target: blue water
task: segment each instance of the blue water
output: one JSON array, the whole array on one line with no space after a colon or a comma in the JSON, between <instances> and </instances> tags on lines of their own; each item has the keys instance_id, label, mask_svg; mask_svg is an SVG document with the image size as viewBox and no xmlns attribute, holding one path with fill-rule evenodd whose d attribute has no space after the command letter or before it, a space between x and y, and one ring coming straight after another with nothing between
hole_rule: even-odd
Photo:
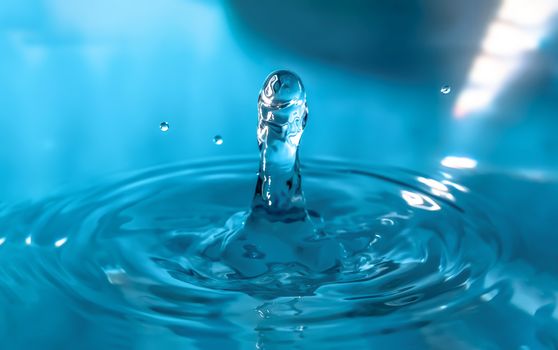
<instances>
[{"instance_id":1,"label":"blue water","mask_svg":"<svg viewBox=\"0 0 558 350\"><path fill-rule=\"evenodd\" d=\"M266 238L258 248L262 252L224 259L191 253L244 223L250 207L257 159L215 159L202 163L182 164L149 170L80 193L66 194L4 213L0 227L4 235L0 249L3 307L1 340L5 349L34 348L48 349L83 348L137 349L180 348L338 348L344 346L428 349L445 347L513 349L525 346L534 349L553 349L556 345L555 295L556 283L552 260L547 260L546 273L535 270L524 255L530 238L514 236L514 229L488 202L466 191L474 188L443 184L474 183L478 178L473 174L433 173L428 176L396 169L365 169L352 164L328 161L304 162L303 177L307 209L320 214L324 234L313 238L310 230L303 252L291 259L293 223L260 224L274 232L258 232ZM345 251L330 269L331 258L320 256L321 250L345 247ZM513 334L500 331L503 327L515 329ZM271 259L271 252L284 260Z\"/></svg>"},{"instance_id":2,"label":"blue water","mask_svg":"<svg viewBox=\"0 0 558 350\"><path fill-rule=\"evenodd\" d=\"M115 179L83 191L6 209L1 217L0 274L4 302L1 339L6 349L32 348L53 349L76 348L143 349L174 348L216 349L221 348L302 348L333 349L350 346L362 348L481 348L554 349L558 344L555 301L556 281L552 276L538 276L520 256L524 246L500 208L468 186L481 176L472 170L455 170L455 162L426 174L394 168L372 168L331 160L307 161L301 169L298 148L308 117L306 94L298 76L285 70L269 74L259 95L257 136L260 152L259 159L214 159L203 162L164 166ZM496 321L499 327L519 327L513 334L493 331Z\"/></svg>"},{"instance_id":3,"label":"blue water","mask_svg":"<svg viewBox=\"0 0 558 350\"><path fill-rule=\"evenodd\" d=\"M145 2L19 1L0 3L0 349L341 349L558 349L558 265L555 234L558 191L556 122L558 38L554 2L533 1L529 11L499 13L514 0L394 5L355 1L346 3L298 1L274 2L167 0L155 6ZM490 29L501 24L524 30L537 45L526 49L523 41L499 37L502 45L488 46ZM283 98L272 75L265 81L257 109L255 97L264 75L280 66L293 69L304 78L309 101L298 78L284 73L289 86ZM490 52L497 64L479 75L475 68ZM479 78L485 94L469 100L472 77ZM483 110L467 111L489 95ZM546 19L525 26L538 14Z\"/></svg>"}]
</instances>

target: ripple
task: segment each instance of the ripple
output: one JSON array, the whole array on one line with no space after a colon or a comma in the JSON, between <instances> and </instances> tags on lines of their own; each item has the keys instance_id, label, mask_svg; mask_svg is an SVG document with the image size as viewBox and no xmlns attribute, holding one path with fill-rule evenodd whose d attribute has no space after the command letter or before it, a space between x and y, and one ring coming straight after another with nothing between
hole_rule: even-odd
<instances>
[{"instance_id":1,"label":"ripple","mask_svg":"<svg viewBox=\"0 0 558 350\"><path fill-rule=\"evenodd\" d=\"M25 278L30 283L54 286L77 301L78 309L85 303L107 310L189 329L224 332L239 325L252 324L253 319L241 315L248 314L259 320L258 327L287 328L298 334L310 334L317 329L326 329L332 321L350 318L375 320L364 332L421 327L441 315L477 305L495 297L499 290L485 279L487 271L500 260L502 245L492 220L469 194L432 177L396 169L370 169L340 162L312 161L303 169L306 203L311 215L321 226L320 233L308 238L307 247L319 255L326 243L344 252L330 269L318 272L299 264L274 263L255 245L246 244L244 253L264 268L252 277L240 276L232 266L199 251L244 225L252 196L257 160L233 159L170 166L144 171L80 193L57 197L32 205L26 204L12 210L0 223L2 259L23 259L29 271L17 273L5 266L0 268L0 278L15 290Z\"/></svg>"}]
</instances>

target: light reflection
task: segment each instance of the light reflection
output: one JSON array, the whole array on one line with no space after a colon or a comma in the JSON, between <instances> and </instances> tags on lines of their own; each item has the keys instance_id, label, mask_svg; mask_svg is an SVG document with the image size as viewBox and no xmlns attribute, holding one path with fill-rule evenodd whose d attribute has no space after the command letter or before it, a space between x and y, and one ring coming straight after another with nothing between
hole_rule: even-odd
<instances>
[{"instance_id":1,"label":"light reflection","mask_svg":"<svg viewBox=\"0 0 558 350\"><path fill-rule=\"evenodd\" d=\"M487 107L491 102L495 94L495 89L490 88L486 87L478 87L472 86L467 88L460 94L456 104L454 108L454 114L457 118L461 118L474 111L481 110Z\"/></svg>"},{"instance_id":2,"label":"light reflection","mask_svg":"<svg viewBox=\"0 0 558 350\"><path fill-rule=\"evenodd\" d=\"M27 245L31 245L32 243L32 238L33 237L29 236L25 239L25 244Z\"/></svg>"},{"instance_id":3,"label":"light reflection","mask_svg":"<svg viewBox=\"0 0 558 350\"><path fill-rule=\"evenodd\" d=\"M431 211L436 211L442 208L431 198L422 194L410 191L402 190L401 193L402 197L407 203L410 206L421 209Z\"/></svg>"},{"instance_id":4,"label":"light reflection","mask_svg":"<svg viewBox=\"0 0 558 350\"><path fill-rule=\"evenodd\" d=\"M536 50L549 30L551 17L558 11L558 2L554 0L534 0L527 2L523 0L503 0L495 18L489 25L481 46L482 50L474 61L468 77L467 82L458 97L454 107L454 116L458 119L488 108L502 89L514 75L518 73L525 64L526 53Z\"/></svg>"},{"instance_id":5,"label":"light reflection","mask_svg":"<svg viewBox=\"0 0 558 350\"><path fill-rule=\"evenodd\" d=\"M539 42L539 34L537 29L529 28L525 28L517 25L515 21L509 22L497 21L490 26L482 45L484 52L495 55L516 55L517 53L537 49ZM502 38L508 38L513 36L514 40L502 40Z\"/></svg>"},{"instance_id":6,"label":"light reflection","mask_svg":"<svg viewBox=\"0 0 558 350\"><path fill-rule=\"evenodd\" d=\"M112 284L115 285L121 285L126 283L128 279L127 277L127 273L123 268L119 267L114 267L116 268L109 268L103 269L108 281Z\"/></svg>"},{"instance_id":7,"label":"light reflection","mask_svg":"<svg viewBox=\"0 0 558 350\"><path fill-rule=\"evenodd\" d=\"M436 180L422 177L417 177L417 180L430 188L431 193L437 196L442 197L451 201L455 201L455 197L449 192L449 188L443 183Z\"/></svg>"},{"instance_id":8,"label":"light reflection","mask_svg":"<svg viewBox=\"0 0 558 350\"><path fill-rule=\"evenodd\" d=\"M5 243L6 239L6 237L0 237L0 245L3 245Z\"/></svg>"},{"instance_id":9,"label":"light reflection","mask_svg":"<svg viewBox=\"0 0 558 350\"><path fill-rule=\"evenodd\" d=\"M445 172L441 172L441 175L447 179L451 179L454 177L450 174Z\"/></svg>"},{"instance_id":10,"label":"light reflection","mask_svg":"<svg viewBox=\"0 0 558 350\"><path fill-rule=\"evenodd\" d=\"M529 5L525 6L526 2L523 0L507 0L502 3L499 11L499 15L502 20L515 22L518 26L532 27L540 25L541 19L552 16L552 10L556 10L556 4L555 0L547 0L529 1Z\"/></svg>"},{"instance_id":11,"label":"light reflection","mask_svg":"<svg viewBox=\"0 0 558 350\"><path fill-rule=\"evenodd\" d=\"M55 240L54 246L58 248L62 246L67 242L68 238L66 237L60 239L56 241Z\"/></svg>"},{"instance_id":12,"label":"light reflection","mask_svg":"<svg viewBox=\"0 0 558 350\"><path fill-rule=\"evenodd\" d=\"M458 191L465 192L465 193L469 192L469 190L468 188L464 186L448 180L443 180L442 182L447 185L452 187L458 190Z\"/></svg>"},{"instance_id":13,"label":"light reflection","mask_svg":"<svg viewBox=\"0 0 558 350\"><path fill-rule=\"evenodd\" d=\"M448 157L443 158L441 162L441 165L448 168L459 169L473 169L477 167L477 161L473 159L465 157L446 156Z\"/></svg>"},{"instance_id":14,"label":"light reflection","mask_svg":"<svg viewBox=\"0 0 558 350\"><path fill-rule=\"evenodd\" d=\"M417 177L417 180L422 183L434 190L443 191L447 192L449 188L442 183L436 180L422 177Z\"/></svg>"},{"instance_id":15,"label":"light reflection","mask_svg":"<svg viewBox=\"0 0 558 350\"><path fill-rule=\"evenodd\" d=\"M485 302L489 302L493 299L498 295L499 291L498 289L494 289L481 295L481 300L483 300Z\"/></svg>"},{"instance_id":16,"label":"light reflection","mask_svg":"<svg viewBox=\"0 0 558 350\"><path fill-rule=\"evenodd\" d=\"M473 68L469 75L469 82L474 86L468 89L469 93L477 95L486 96L493 90L499 88L500 81L493 77L502 77L510 75L517 67L519 63L517 60L507 60L503 61L499 56L481 56L476 58L473 64Z\"/></svg>"},{"instance_id":17,"label":"light reflection","mask_svg":"<svg viewBox=\"0 0 558 350\"><path fill-rule=\"evenodd\" d=\"M443 191L435 190L433 189L431 190L432 194L433 194L439 197L442 197L453 202L455 202L455 198L451 193Z\"/></svg>"},{"instance_id":18,"label":"light reflection","mask_svg":"<svg viewBox=\"0 0 558 350\"><path fill-rule=\"evenodd\" d=\"M556 174L539 169L520 169L516 172L520 175L532 181L539 182L557 182L558 180L558 175Z\"/></svg>"}]
</instances>

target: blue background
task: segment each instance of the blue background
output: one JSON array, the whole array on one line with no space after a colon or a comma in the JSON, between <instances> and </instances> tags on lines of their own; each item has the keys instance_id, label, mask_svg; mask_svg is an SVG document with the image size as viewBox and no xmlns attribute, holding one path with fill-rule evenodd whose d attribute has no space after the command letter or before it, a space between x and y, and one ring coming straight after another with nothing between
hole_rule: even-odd
<instances>
[{"instance_id":1,"label":"blue background","mask_svg":"<svg viewBox=\"0 0 558 350\"><path fill-rule=\"evenodd\" d=\"M309 123L302 141L302 158L323 156L420 169L435 164L447 156L464 156L476 159L481 167L493 171L520 172L542 177L552 177L558 165L558 37L554 1L536 1L511 26L534 34L535 45L522 46L521 36L514 31L497 37L507 55L494 55L503 63L514 61L517 67L503 78L496 70L482 71L483 79L494 82L492 97L485 107L458 118L454 113L460 97L469 87L475 60L483 53L483 43L506 1L395 1L387 3L360 1L250 1L124 0L120 1L12 0L0 2L0 202L8 203L41 198L60 189L89 185L112 174L170 162L218 156L258 153L255 136L257 94L268 72L282 67L299 73L307 87L310 110ZM529 25L521 24L538 5L543 15ZM223 135L224 143L220 147L211 142L215 134ZM161 121L170 122L170 132L163 133L158 128ZM447 83L453 88L449 95L440 94L440 87Z\"/></svg>"}]
</instances>

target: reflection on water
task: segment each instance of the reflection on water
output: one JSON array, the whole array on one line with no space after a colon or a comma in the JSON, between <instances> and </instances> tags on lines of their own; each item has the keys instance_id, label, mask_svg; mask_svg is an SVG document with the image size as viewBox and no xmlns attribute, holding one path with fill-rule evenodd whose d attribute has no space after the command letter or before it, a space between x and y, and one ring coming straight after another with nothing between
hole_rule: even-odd
<instances>
[{"instance_id":1,"label":"reflection on water","mask_svg":"<svg viewBox=\"0 0 558 350\"><path fill-rule=\"evenodd\" d=\"M445 167L457 169L473 169L477 167L477 161L473 159L465 157L446 156L448 157L443 158L441 162L441 165Z\"/></svg>"},{"instance_id":2,"label":"reflection on water","mask_svg":"<svg viewBox=\"0 0 558 350\"><path fill-rule=\"evenodd\" d=\"M422 194L403 190L401 193L402 197L409 206L425 210L432 211L440 210L440 206L432 199Z\"/></svg>"}]
</instances>

